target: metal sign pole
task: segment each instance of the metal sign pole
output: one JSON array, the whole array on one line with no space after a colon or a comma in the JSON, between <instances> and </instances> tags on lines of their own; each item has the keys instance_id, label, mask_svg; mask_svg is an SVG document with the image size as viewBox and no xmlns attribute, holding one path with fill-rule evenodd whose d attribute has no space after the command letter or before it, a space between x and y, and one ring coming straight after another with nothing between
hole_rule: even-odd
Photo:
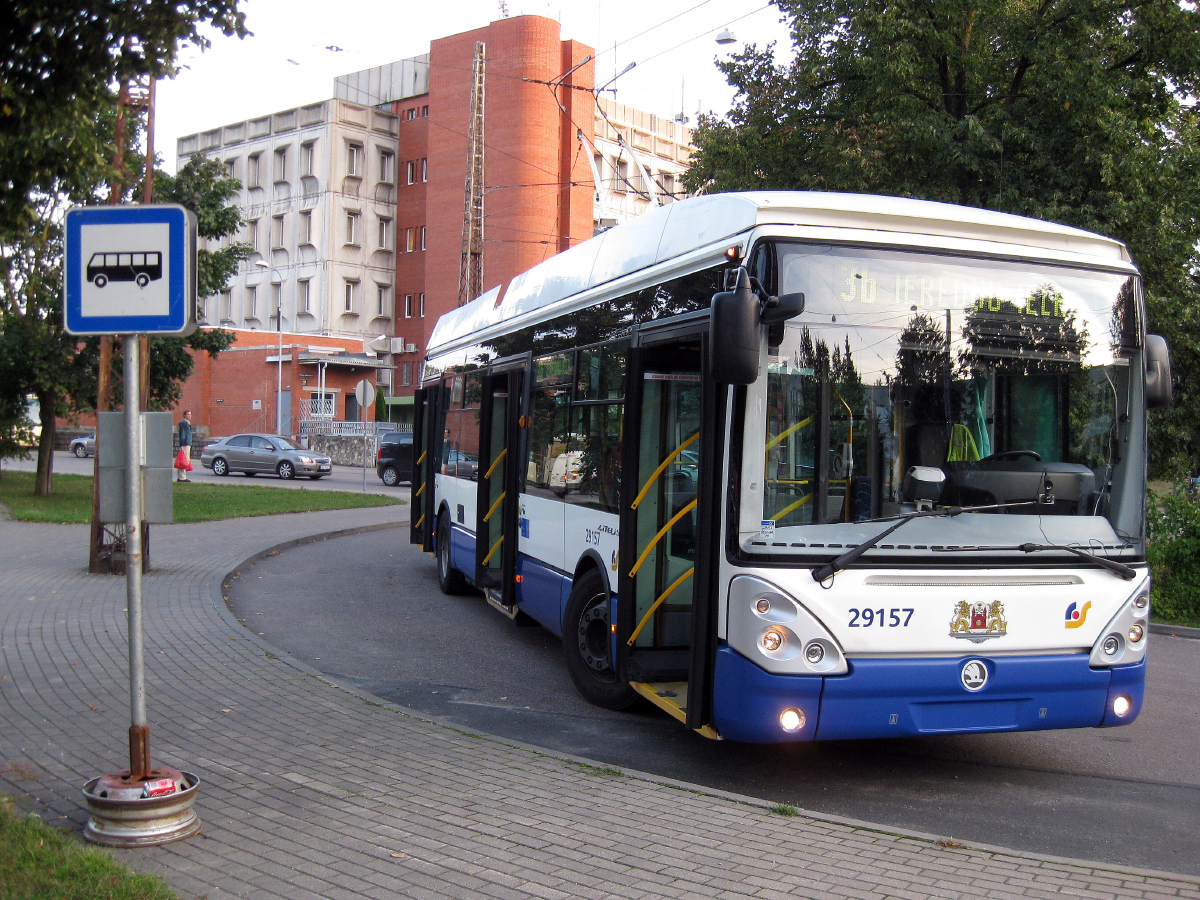
<instances>
[{"instance_id":1,"label":"metal sign pole","mask_svg":"<svg viewBox=\"0 0 1200 900\"><path fill-rule=\"evenodd\" d=\"M126 562L131 722L129 737L131 779L138 780L148 778L151 770L145 696L142 602L142 553L141 530L142 492L141 428L139 380L140 374L140 343L138 335L124 335L125 411L126 441Z\"/></svg>"}]
</instances>

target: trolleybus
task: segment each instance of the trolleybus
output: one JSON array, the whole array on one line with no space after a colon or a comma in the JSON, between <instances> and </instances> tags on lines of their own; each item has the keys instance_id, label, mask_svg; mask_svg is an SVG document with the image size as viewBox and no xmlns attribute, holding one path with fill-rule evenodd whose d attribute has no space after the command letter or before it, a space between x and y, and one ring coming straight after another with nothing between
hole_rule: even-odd
<instances>
[{"instance_id":1,"label":"trolleybus","mask_svg":"<svg viewBox=\"0 0 1200 900\"><path fill-rule=\"evenodd\" d=\"M618 709L643 696L705 736L760 742L1107 726L1131 723L1142 704L1149 605L1144 523L1147 410L1171 402L1166 341L1147 333L1140 277L1122 243L1076 229L984 210L888 197L775 192L714 195L673 203L571 248L441 318L431 335L416 404L411 539L435 555L441 589L452 594L471 584L508 617L528 616L562 638L567 668L585 698Z\"/></svg>"}]
</instances>

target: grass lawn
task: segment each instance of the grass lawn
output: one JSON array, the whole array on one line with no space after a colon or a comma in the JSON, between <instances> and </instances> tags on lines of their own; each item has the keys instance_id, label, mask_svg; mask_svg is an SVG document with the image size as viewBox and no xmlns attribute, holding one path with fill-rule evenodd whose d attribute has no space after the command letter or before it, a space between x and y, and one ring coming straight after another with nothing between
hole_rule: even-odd
<instances>
[{"instance_id":1,"label":"grass lawn","mask_svg":"<svg viewBox=\"0 0 1200 900\"><path fill-rule=\"evenodd\" d=\"M272 514L392 505L405 502L386 495L297 488L174 483L174 518L177 524ZM92 477L76 475L54 475L54 493L48 497L33 497L34 473L5 471L0 478L0 502L7 506L14 519L58 523L86 523L90 522Z\"/></svg>"},{"instance_id":2,"label":"grass lawn","mask_svg":"<svg viewBox=\"0 0 1200 900\"><path fill-rule=\"evenodd\" d=\"M135 873L114 861L108 854L85 845L80 840L47 825L35 816L21 816L14 811L11 800L0 794L0 895L6 900L177 900L177 895L155 876Z\"/></svg>"}]
</instances>

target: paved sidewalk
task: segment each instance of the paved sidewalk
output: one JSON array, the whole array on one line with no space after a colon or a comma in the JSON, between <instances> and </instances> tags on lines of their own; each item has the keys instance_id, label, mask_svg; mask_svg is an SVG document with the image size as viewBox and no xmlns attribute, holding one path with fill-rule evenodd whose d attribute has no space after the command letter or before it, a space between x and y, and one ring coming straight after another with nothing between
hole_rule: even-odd
<instances>
[{"instance_id":1,"label":"paved sidewalk","mask_svg":"<svg viewBox=\"0 0 1200 900\"><path fill-rule=\"evenodd\" d=\"M810 897L885 898L1200 898L1200 880L953 845L821 817L776 815L764 804L596 766L441 725L329 684L311 670L279 655L239 626L220 602L220 581L232 568L280 543L343 529L392 526L408 514L406 506L153 528L155 572L144 580L147 676L153 760L195 772L202 778L197 807L205 826L201 835L169 846L116 854L138 868L157 871L185 897L558 898ZM128 719L124 578L86 575L86 527L0 522L0 788L53 823L80 829L86 818L79 788L87 778L125 766ZM405 574L396 572L399 603Z\"/></svg>"}]
</instances>

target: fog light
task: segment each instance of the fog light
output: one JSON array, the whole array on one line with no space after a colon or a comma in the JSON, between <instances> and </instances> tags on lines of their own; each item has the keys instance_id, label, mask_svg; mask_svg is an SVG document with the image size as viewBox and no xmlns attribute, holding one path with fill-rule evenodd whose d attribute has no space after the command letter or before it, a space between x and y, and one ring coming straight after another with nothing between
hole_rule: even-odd
<instances>
[{"instance_id":1,"label":"fog light","mask_svg":"<svg viewBox=\"0 0 1200 900\"><path fill-rule=\"evenodd\" d=\"M805 657L807 662L812 665L817 665L823 660L825 653L824 647L821 644L814 641L808 645L805 651Z\"/></svg>"},{"instance_id":2,"label":"fog light","mask_svg":"<svg viewBox=\"0 0 1200 900\"><path fill-rule=\"evenodd\" d=\"M1120 650L1120 643L1119 638L1115 635L1109 635L1104 641L1102 645L1102 650L1106 655L1111 656L1115 655Z\"/></svg>"},{"instance_id":3,"label":"fog light","mask_svg":"<svg viewBox=\"0 0 1200 900\"><path fill-rule=\"evenodd\" d=\"M771 605L769 600L765 598L760 598L756 604L756 609L758 613L765 614L769 612L771 608Z\"/></svg>"},{"instance_id":4,"label":"fog light","mask_svg":"<svg viewBox=\"0 0 1200 900\"><path fill-rule=\"evenodd\" d=\"M1118 696L1113 702L1113 713L1119 717L1123 717L1128 714L1132 706L1130 698L1126 696Z\"/></svg>"},{"instance_id":5,"label":"fog light","mask_svg":"<svg viewBox=\"0 0 1200 900\"><path fill-rule=\"evenodd\" d=\"M762 636L762 645L765 650L769 652L775 652L783 645L784 637L782 633L776 629L770 629Z\"/></svg>"},{"instance_id":6,"label":"fog light","mask_svg":"<svg viewBox=\"0 0 1200 900\"><path fill-rule=\"evenodd\" d=\"M1141 594L1133 601L1133 606L1140 611L1143 611L1147 609L1149 605L1149 594Z\"/></svg>"},{"instance_id":7,"label":"fog light","mask_svg":"<svg viewBox=\"0 0 1200 900\"><path fill-rule=\"evenodd\" d=\"M1144 627L1140 624L1133 624L1128 631L1128 638L1131 644L1135 644L1141 641L1144 636Z\"/></svg>"},{"instance_id":8,"label":"fog light","mask_svg":"<svg viewBox=\"0 0 1200 900\"><path fill-rule=\"evenodd\" d=\"M803 728L806 722L806 716L802 710L795 708L790 708L783 711L780 715L780 724L782 729L786 732L793 733Z\"/></svg>"}]
</instances>

